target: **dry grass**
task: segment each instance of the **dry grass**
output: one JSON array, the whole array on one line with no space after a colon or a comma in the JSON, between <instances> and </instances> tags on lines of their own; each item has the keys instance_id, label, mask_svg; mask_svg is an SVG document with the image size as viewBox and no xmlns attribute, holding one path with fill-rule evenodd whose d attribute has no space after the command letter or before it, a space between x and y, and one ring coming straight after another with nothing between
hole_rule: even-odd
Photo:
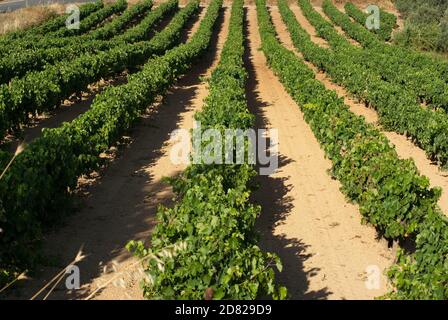
<instances>
[{"instance_id":1,"label":"dry grass","mask_svg":"<svg viewBox=\"0 0 448 320\"><path fill-rule=\"evenodd\" d=\"M338 6L342 5L349 1L358 4L364 5L373 4L377 4L382 7L386 8L393 7L392 0L332 0ZM278 1L279 0L266 0L268 5L276 6ZM312 5L321 6L323 0L309 0L314 4ZM255 0L245 0L245 5L255 5ZM201 4L205 5L209 4L211 0L201 0ZM190 1L188 0L179 0L180 5L184 5ZM224 0L224 5L231 5L232 1L230 0ZM167 0L154 0L154 4L159 4ZM287 0L288 3L293 4L297 4L297 0ZM132 1L139 1L137 0L129 0Z\"/></svg>"},{"instance_id":2,"label":"dry grass","mask_svg":"<svg viewBox=\"0 0 448 320\"><path fill-rule=\"evenodd\" d=\"M41 6L36 6L25 8L19 9L15 11L7 13L0 13L0 34L4 34L8 32L26 28L39 24L47 20L56 15L64 13L65 9L68 4L53 4L49 5ZM139 0L128 0L129 7L141 1ZM114 2L117 0L103 0L104 4L109 4ZM184 1L188 3L188 0ZM165 2L164 0L159 2ZM5 0L0 0L1 2ZM179 1L182 2L183 0Z\"/></svg>"},{"instance_id":3,"label":"dry grass","mask_svg":"<svg viewBox=\"0 0 448 320\"><path fill-rule=\"evenodd\" d=\"M53 4L46 6L38 6L20 9L9 13L0 13L0 34L26 28L41 23L58 14L61 14L65 11L66 5L60 4ZM395 8L391 0L352 0L350 1L360 6L366 6L369 4L377 4L386 9L386 10L390 10L395 13ZM338 7L342 7L347 0L333 0ZM314 5L320 6L323 0L311 0ZM267 0L268 4L273 5L277 5L277 0ZM140 1L138 0L128 0L128 4L132 5ZM246 0L246 4L255 4L255 0ZM188 0L178 0L181 5L188 3ZM206 5L211 0L202 0L201 2ZM154 0L156 4L166 1L164 0ZM114 2L114 0L106 0L103 2L107 3ZM291 0L290 3L296 3L296 0Z\"/></svg>"},{"instance_id":4,"label":"dry grass","mask_svg":"<svg viewBox=\"0 0 448 320\"><path fill-rule=\"evenodd\" d=\"M388 10L395 11L395 7L391 0L333 0L334 3L339 7L343 7L343 5L347 2L351 2L358 6L358 7L363 8L367 7L369 5L374 4L386 10ZM315 2L320 2L318 1L312 1Z\"/></svg>"},{"instance_id":5,"label":"dry grass","mask_svg":"<svg viewBox=\"0 0 448 320\"><path fill-rule=\"evenodd\" d=\"M0 13L0 34L21 29L27 28L34 25L39 24L58 14L62 14L65 10L65 5L57 4L54 4L46 6L37 6L26 8L19 9L15 11L6 13Z\"/></svg>"}]
</instances>

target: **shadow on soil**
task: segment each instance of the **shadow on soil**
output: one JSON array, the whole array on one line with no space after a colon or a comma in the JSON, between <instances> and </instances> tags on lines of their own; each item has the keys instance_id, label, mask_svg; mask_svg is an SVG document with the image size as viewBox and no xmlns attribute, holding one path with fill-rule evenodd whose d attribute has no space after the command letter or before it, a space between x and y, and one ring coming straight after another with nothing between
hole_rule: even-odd
<instances>
[{"instance_id":1,"label":"shadow on soil","mask_svg":"<svg viewBox=\"0 0 448 320\"><path fill-rule=\"evenodd\" d=\"M304 271L303 263L311 256L306 253L307 245L300 240L296 239L289 239L283 235L278 235L274 234L274 227L284 223L292 208L292 200L287 194L294 187L288 184L287 179L264 175L258 175L256 182L260 185L259 190L253 193L252 197L254 201L262 206L262 211L256 226L260 235L260 245L263 250L275 253L279 256L283 264L283 271L276 273L277 280L280 285L287 287L290 299L325 299L331 293L325 288L318 291L309 291L309 285L308 278L313 276L319 270L314 270ZM251 46L250 39L246 44L245 62L249 77L247 84L246 93L250 110L256 117L256 129L269 128L269 120L264 116L263 108L270 106L260 98L257 90L258 80L256 74L249 47ZM293 161L279 154L279 169ZM246 39L249 39L249 31L246 24L245 29ZM246 23L247 21L247 8L246 10ZM252 50L258 50L258 48L252 48Z\"/></svg>"},{"instance_id":2,"label":"shadow on soil","mask_svg":"<svg viewBox=\"0 0 448 320\"><path fill-rule=\"evenodd\" d=\"M80 211L66 219L64 226L46 236L43 246L46 253L56 256L51 266L42 266L33 279L25 280L18 284L15 289L9 291L5 299L28 299L47 283L46 282L71 262L81 247L87 257L77 265L81 275L81 290L69 291L64 287L65 280L55 288L49 299L82 299L88 296L94 288L82 288L103 273L103 266L109 266L113 263L119 264L130 256L124 248L129 240L139 240L148 242L152 230L156 223L156 211L158 205L172 205L171 188L162 181L154 181L154 177L150 175L148 169L154 166L163 153L162 149L170 139L171 132L177 128L184 112L193 107L192 102L196 96L197 87L201 82L201 78L211 66L217 53L218 35L224 22L224 10L222 10L218 22L218 26L214 32L210 49L206 54L169 92L158 106L153 106L130 133L131 142L118 150L118 156L83 190L85 194L82 198L83 205Z\"/></svg>"},{"instance_id":3,"label":"shadow on soil","mask_svg":"<svg viewBox=\"0 0 448 320\"><path fill-rule=\"evenodd\" d=\"M23 131L10 135L8 143L8 147L11 152L15 152L16 148L22 141L28 144L41 135L42 129L47 128L55 128L60 126L65 122L70 122L84 113L89 110L96 96L100 94L108 87L126 84L128 75L139 71L139 67L134 67L96 82L90 85L82 92L74 93L51 111L36 117L31 118L30 123L23 128ZM148 35L147 39L151 39L154 35L164 29L170 22L174 14L170 14L161 20ZM187 32L182 32L181 43L187 40ZM188 30L194 21L193 19L184 30Z\"/></svg>"}]
</instances>

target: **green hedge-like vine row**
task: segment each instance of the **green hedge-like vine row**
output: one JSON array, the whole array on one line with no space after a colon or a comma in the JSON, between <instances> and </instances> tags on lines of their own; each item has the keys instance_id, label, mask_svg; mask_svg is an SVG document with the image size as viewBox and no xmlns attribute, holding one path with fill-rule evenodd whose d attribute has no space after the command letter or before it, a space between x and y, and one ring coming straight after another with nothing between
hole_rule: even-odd
<instances>
[{"instance_id":1,"label":"green hedge-like vine row","mask_svg":"<svg viewBox=\"0 0 448 320\"><path fill-rule=\"evenodd\" d=\"M56 31L61 28L65 26L68 15L65 14L51 19L38 26L31 27L25 30L19 30L12 32L6 34L0 37L0 43L2 47L9 45L15 41L24 37L37 36L45 35L45 34ZM104 7L103 1L98 1L94 3L88 3L80 6L80 16L81 20L86 17Z\"/></svg>"},{"instance_id":2,"label":"green hedge-like vine row","mask_svg":"<svg viewBox=\"0 0 448 320\"><path fill-rule=\"evenodd\" d=\"M393 30L397 25L397 19L395 15L380 9L380 29L374 29L368 30L378 36L381 40L385 41L389 41L391 39L391 35ZM347 2L344 7L347 14L360 24L365 27L366 25L366 21L369 15L361 10L352 3L351 2Z\"/></svg>"},{"instance_id":3,"label":"green hedge-like vine row","mask_svg":"<svg viewBox=\"0 0 448 320\"><path fill-rule=\"evenodd\" d=\"M427 178L420 175L412 160L401 160L386 138L373 126L366 123L363 118L353 114L334 91L327 90L324 85L314 78L314 73L292 52L283 47L276 38L276 34L265 6L265 0L257 0L258 16L262 38L262 47L270 65L279 77L287 90L304 112L305 118L333 164L332 173L342 184L342 191L352 200L359 204L364 219L376 227L386 238L393 239L407 237L416 238L416 251L413 255L401 252L400 261L389 273L396 290L389 297L447 298L446 280L448 275L447 260L448 222L436 204L441 192L438 188L431 189ZM294 15L289 9L285 0L279 0L279 7L293 37L307 43L311 43L309 35L301 32Z\"/></svg>"},{"instance_id":4,"label":"green hedge-like vine row","mask_svg":"<svg viewBox=\"0 0 448 320\"><path fill-rule=\"evenodd\" d=\"M80 35L96 28L104 22L108 18L115 14L119 14L127 8L127 2L124 0L117 0L116 2L110 5L104 6L98 10L94 11L88 15L81 17L79 27L78 29L70 29L65 26L61 27L55 31L44 34L31 34L13 41L7 45L0 47L0 53L3 57L11 53L28 48L33 48L37 46L41 40L52 38L58 39Z\"/></svg>"},{"instance_id":5,"label":"green hedge-like vine row","mask_svg":"<svg viewBox=\"0 0 448 320\"><path fill-rule=\"evenodd\" d=\"M273 266L280 265L279 258L269 253L263 253L257 245L257 239L253 230L255 221L260 211L259 206L252 205L249 201L251 180L256 173L252 165L246 163L238 165L222 164L191 164L181 177L170 180L179 199L173 208L162 207L158 211L158 222L152 235L152 243L149 249L144 248L142 243L131 242L128 247L136 251L139 256L150 256L144 261L152 281L144 284L144 296L149 299L203 299L206 295L210 299L254 299L261 296L272 295L276 298L283 298L286 293L284 288L279 291L275 288ZM245 86L247 75L243 62L244 49L243 23L244 19L243 0L233 0L228 36L222 51L220 62L213 72L209 81L209 93L202 111L196 114L196 119L201 122L201 130L214 128L224 132L225 129L248 129L253 125L254 119L247 109ZM174 252L170 255L164 255L163 252Z\"/></svg>"},{"instance_id":6,"label":"green hedge-like vine row","mask_svg":"<svg viewBox=\"0 0 448 320\"><path fill-rule=\"evenodd\" d=\"M360 210L369 222L378 227L385 237L391 239L410 236L416 231L418 225L429 211L434 211L441 190L435 189L429 189L429 182L427 178L419 175L417 169L412 161L399 159L394 149L383 135L373 126L366 123L363 117L355 116L335 93L326 89L324 85L314 79L314 74L302 61L298 60L292 52L282 48L285 57L290 56L288 60L295 61L293 65L301 71L294 79L283 78L289 74L288 69L278 69L277 64L273 64L273 69L277 71L283 82L289 80L297 82L302 79L302 84L293 91L289 88L291 94L302 108L314 132L334 164L333 172L343 185L343 189L349 198L360 204ZM299 43L314 49L314 45L308 35L298 24L293 13L288 7L285 0L279 0L279 9L295 44ZM303 49L308 54L312 51ZM298 77L306 72L306 76ZM313 118L307 116L312 114ZM317 122L320 117L322 121Z\"/></svg>"},{"instance_id":7,"label":"green hedge-like vine row","mask_svg":"<svg viewBox=\"0 0 448 320\"><path fill-rule=\"evenodd\" d=\"M10 128L16 129L29 121L29 115L40 113L51 110L57 106L63 98L67 98L72 94L83 90L91 83L97 81L102 78L122 71L127 68L140 65L153 55L161 54L168 49L174 46L180 39L180 30L184 25L175 22L172 28L168 28L157 34L149 41L143 41L131 44L123 42L109 50L99 52L95 54L84 54L71 61L62 61L39 72L28 72L24 78L14 79L7 85L0 85L0 133L4 134ZM160 21L165 16L178 8L178 0L169 0L158 7L145 20L149 22L130 30L125 36L138 40L142 30L149 32L151 26Z\"/></svg>"},{"instance_id":8,"label":"green hedge-like vine row","mask_svg":"<svg viewBox=\"0 0 448 320\"><path fill-rule=\"evenodd\" d=\"M419 299L448 300L448 222L447 218L435 212L429 212L425 220L419 227L419 232L416 238L416 251L412 254L406 254L402 249L398 255L398 262L388 270L388 275L394 287L394 290L387 295L386 298L403 300L404 299L414 300Z\"/></svg>"},{"instance_id":9,"label":"green hedge-like vine row","mask_svg":"<svg viewBox=\"0 0 448 320\"><path fill-rule=\"evenodd\" d=\"M140 16L145 12L150 10L153 4L153 0L143 0L143 1L129 8L122 14L100 28L81 36L61 39L45 38L49 41L42 40L41 44L45 43L44 48L36 48L21 50L17 50L0 59L0 83L5 83L9 81L14 77L20 77L31 71L39 71L48 64L53 64L62 60L72 60L84 53L93 53L106 50L121 43L125 39L117 41L94 41L97 40L105 40L115 36L121 32L131 21ZM51 46L51 48L46 47Z\"/></svg>"},{"instance_id":10,"label":"green hedge-like vine row","mask_svg":"<svg viewBox=\"0 0 448 320\"><path fill-rule=\"evenodd\" d=\"M384 53L380 46L369 48L365 50L353 50L353 45L348 50L348 54L352 55L356 62L364 65L373 71L379 73L381 77L390 82L404 86L409 91L414 94L422 101L435 108L440 108L448 110L448 85L446 79L441 78L437 72L427 68L425 69L417 68L402 61L387 53ZM359 26L351 22L349 18L340 12L330 2L325 2L324 6L328 15L333 19L345 24L347 28L359 28ZM319 18L324 21L318 22L322 26L324 22L330 24L321 17ZM338 34L332 37L340 37Z\"/></svg>"},{"instance_id":11,"label":"green hedge-like vine row","mask_svg":"<svg viewBox=\"0 0 448 320\"><path fill-rule=\"evenodd\" d=\"M77 35L82 34L96 28L97 26L102 24L108 18L115 14L119 14L127 8L127 4L126 0L118 0L110 5L108 5L101 9L91 14L81 21L80 20L79 29L61 28L54 32L45 35L57 38L73 36Z\"/></svg>"},{"instance_id":12,"label":"green hedge-like vine row","mask_svg":"<svg viewBox=\"0 0 448 320\"><path fill-rule=\"evenodd\" d=\"M197 32L187 44L183 44L169 51L163 56L149 60L140 72L130 76L126 84L108 88L96 97L89 110L74 120L54 129L44 129L42 135L27 146L23 152L19 154L0 182L0 227L3 231L0 235L0 269L10 274L33 266L39 255L38 244L44 230L63 218L69 207L71 191L76 187L78 177L90 172L102 163L99 155L119 140L122 136L138 119L140 114L181 75L188 71L191 66L207 49L213 25L219 10L215 4L210 10ZM199 0L191 2L174 17L171 22L160 34L180 34L180 30L199 8ZM157 46L167 47L171 38L159 36Z\"/></svg>"},{"instance_id":13,"label":"green hedge-like vine row","mask_svg":"<svg viewBox=\"0 0 448 320\"><path fill-rule=\"evenodd\" d=\"M434 77L447 82L448 76L448 63L442 59L433 58L427 55L405 48L394 45L387 44L380 40L372 33L357 23L352 22L347 15L342 13L332 4L330 0L324 0L322 7L325 13L335 24L339 26L351 37L359 42L364 47L368 49L374 49L384 54L384 59L391 64L400 63L404 65L411 66L417 70L424 70L425 73L429 73L436 75Z\"/></svg>"},{"instance_id":14,"label":"green hedge-like vine row","mask_svg":"<svg viewBox=\"0 0 448 320\"><path fill-rule=\"evenodd\" d=\"M294 44L303 54L305 58L328 73L334 81L342 85L351 93L359 99L377 110L382 124L387 128L410 137L424 150L430 158L443 166L448 166L448 117L442 110L436 111L422 107L417 100L416 96L400 85L384 81L379 74L361 64L352 53L360 49L344 44L347 40L337 34L333 27L314 10L308 0L298 0L305 15L317 29L319 33L331 43L335 45L335 50L323 48L313 43L309 38L305 30L300 27L296 21L288 20Z\"/></svg>"},{"instance_id":15,"label":"green hedge-like vine row","mask_svg":"<svg viewBox=\"0 0 448 320\"><path fill-rule=\"evenodd\" d=\"M338 34L331 23L325 20L320 14L315 11L307 0L299 0L299 3L307 18L313 25L316 29L319 35L327 40L332 47L339 53L343 52L351 57L351 60L370 69L370 74L374 74L380 78L401 86L407 91L406 95L413 96L420 101L425 102L432 107L445 109L448 108L448 86L445 80L439 79L437 75L430 71L423 72L398 60L391 60L388 55L383 53L381 49L373 48L362 49L353 45L344 37ZM328 3L324 3L327 9L327 14L343 15L335 7ZM344 21L352 23L345 15Z\"/></svg>"},{"instance_id":16,"label":"green hedge-like vine row","mask_svg":"<svg viewBox=\"0 0 448 320\"><path fill-rule=\"evenodd\" d=\"M49 33L55 32L59 29L66 27L66 20L69 14L63 15L55 18L39 26L34 27L29 30L29 34L34 35L40 35L44 36ZM92 14L98 11L104 7L104 3L100 0L98 0L97 2L84 4L79 7L80 11L80 17L81 21Z\"/></svg>"},{"instance_id":17,"label":"green hedge-like vine row","mask_svg":"<svg viewBox=\"0 0 448 320\"><path fill-rule=\"evenodd\" d=\"M84 35L79 37L79 38L87 40L103 40L111 38L117 35L123 30L132 22L143 14L151 10L153 6L153 0L143 0L129 8L119 16L115 18L110 22L106 24L102 27L94 30Z\"/></svg>"}]
</instances>

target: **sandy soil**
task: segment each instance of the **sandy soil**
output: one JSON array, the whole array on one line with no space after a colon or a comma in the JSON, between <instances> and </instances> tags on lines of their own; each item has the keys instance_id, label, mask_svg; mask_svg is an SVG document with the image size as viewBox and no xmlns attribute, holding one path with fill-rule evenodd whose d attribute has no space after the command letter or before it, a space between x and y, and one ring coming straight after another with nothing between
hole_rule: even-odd
<instances>
[{"instance_id":1,"label":"sandy soil","mask_svg":"<svg viewBox=\"0 0 448 320\"><path fill-rule=\"evenodd\" d=\"M339 8L343 8L346 2L351 2L358 6L358 7L363 9L364 8L368 6L368 5L375 4L386 10L390 11L395 10L395 5L394 7L393 1L389 0L333 0L333 3ZM322 4L323 0L311 0L314 4L319 6Z\"/></svg>"},{"instance_id":2,"label":"sandy soil","mask_svg":"<svg viewBox=\"0 0 448 320\"><path fill-rule=\"evenodd\" d=\"M67 291L63 285L57 287L48 299L59 299L86 298L93 290L109 281L122 271L123 274L95 295L94 299L142 299L142 292L139 286L138 264L134 267L136 259L123 248L129 240L148 241L154 224L157 205L171 205L173 195L170 187L161 181L162 177L178 175L186 165L174 165L169 158L171 144L170 135L173 130L180 128L192 129L194 113L200 109L208 91L207 86L200 78L209 75L217 63L220 51L226 38L230 14L229 10L224 10L221 19L221 27L216 31L210 52L190 73L178 82L166 96L161 104L153 107L131 134L132 142L123 150L119 151L119 155L91 185L83 188L86 194L83 198L82 209L66 221L66 225L48 236L44 244L44 249L51 254L58 253L56 266L43 268L35 278L21 284L10 297L28 299L51 278L74 258L81 246L87 256L79 265L81 276L81 290L74 292ZM197 30L199 20L193 27L192 31ZM201 17L206 12L202 10Z\"/></svg>"},{"instance_id":3,"label":"sandy soil","mask_svg":"<svg viewBox=\"0 0 448 320\"><path fill-rule=\"evenodd\" d=\"M441 171L437 165L433 163L427 158L425 153L422 149L418 147L403 135L398 134L394 132L387 132L378 127L395 147L399 157L405 159L412 158L421 174L428 177L432 186L442 187L442 195L439 201L439 205L444 213L448 213L448 172ZM345 102L353 113L364 116L367 122L374 124L378 124L378 116L375 110L367 107L362 103L357 102L355 99L350 98L350 94L342 87L332 82L330 78L325 73L319 72L313 67L316 72L316 78L320 80L328 89L335 90L339 96L343 96ZM316 36L316 30L303 15L299 6L290 6L296 16L299 23L309 34L313 35L312 40L317 44L321 45L322 43L327 44L325 40ZM280 33L281 39L291 50L293 47L288 33L285 27L284 32ZM281 17L279 16L273 20L281 22ZM275 16L275 9L273 12Z\"/></svg>"},{"instance_id":4,"label":"sandy soil","mask_svg":"<svg viewBox=\"0 0 448 320\"><path fill-rule=\"evenodd\" d=\"M262 214L256 224L261 236L260 244L264 250L275 252L282 258L284 269L278 276L279 282L287 287L292 299L372 299L387 292L387 278L382 272L394 262L395 248L388 248L386 241L379 239L373 227L361 224L361 216L357 206L349 203L340 190L340 184L327 173L331 165L306 122L299 108L267 65L264 53L258 49L261 45L255 8L251 3L247 8L247 49L245 60L249 75L247 93L250 110L256 115L256 127L278 129L280 158L278 171L268 176L259 176L260 189L253 194L253 201L262 205ZM99 173L80 179L80 209L44 241L44 249L49 255L49 266L42 267L31 279L22 281L6 298L28 299L74 258L81 247L86 257L78 265L80 269L82 289L74 292L66 290L63 283L54 290L48 299L79 299L88 297L99 285L111 283L94 295L93 299L142 299L142 292L138 285L139 279L137 260L123 248L129 240L148 241L156 221L155 215L158 204L172 205L172 189L161 180L165 176L176 176L186 165L174 165L169 158L172 143L169 136L174 129L192 127L194 113L200 109L208 92L207 85L200 79L209 75L219 60L220 51L227 36L230 10L225 9L209 53L193 70L176 84L161 102L151 106L127 139L126 145L115 150L109 165ZM426 159L425 154L402 136L386 132L387 137L393 142L402 158L412 157L422 172L431 179L432 184L448 188L448 178ZM343 88L333 83L326 75L307 63L316 73L316 77L330 89L336 90L353 112L364 116L368 122L377 124L376 112L351 99ZM271 7L271 14L280 39L288 49L294 49L291 40L277 8ZM301 14L297 4L291 6L302 26L312 35L312 40L326 47L326 41L317 36L314 29ZM369 289L366 285L370 270L378 271L379 287ZM441 205L448 209L448 199L445 191ZM197 19L186 38L199 27Z\"/></svg>"},{"instance_id":5,"label":"sandy soil","mask_svg":"<svg viewBox=\"0 0 448 320\"><path fill-rule=\"evenodd\" d=\"M123 84L127 82L127 72L123 72L122 74L106 79L102 79L99 81L90 85L87 90L78 94L74 95L68 99L64 100L62 104L56 109L47 113L38 115L32 118L30 123L23 127L23 129L18 136L10 135L5 138L5 142L9 144L11 151L15 150L20 143L28 144L40 136L43 128L55 128L61 126L64 122L68 122L73 120L88 110L93 102L94 98L108 87Z\"/></svg>"},{"instance_id":6,"label":"sandy soil","mask_svg":"<svg viewBox=\"0 0 448 320\"><path fill-rule=\"evenodd\" d=\"M334 24L333 25L334 29L338 32L338 34L343 36L347 36L347 40L353 45L358 46L356 47L361 47L361 45L355 40L346 35L342 28ZM332 23L332 22L328 16L326 16L322 8L323 7L315 7L315 10L321 14L321 16L325 18L328 22ZM307 18L302 17L305 19ZM301 11L300 14L302 14Z\"/></svg>"},{"instance_id":7,"label":"sandy soil","mask_svg":"<svg viewBox=\"0 0 448 320\"><path fill-rule=\"evenodd\" d=\"M74 94L62 102L58 107L51 111L32 117L30 123L22 127L22 131L17 135L12 134L7 136L3 142L8 144L11 152L15 152L18 145L22 143L28 144L40 136L43 128L55 128L60 126L65 122L71 121L88 110L93 102L96 96L110 86L115 86L127 83L127 76L139 70L136 68L125 70L119 74L104 78L94 83L89 84L86 90ZM174 16L170 15L160 21L148 35L148 39L152 38L154 34L164 29ZM181 40L181 42L186 41L186 33ZM192 23L187 23L188 27Z\"/></svg>"},{"instance_id":8,"label":"sandy soil","mask_svg":"<svg viewBox=\"0 0 448 320\"><path fill-rule=\"evenodd\" d=\"M15 11L11 12L0 13L0 35L10 32L26 28L40 24L54 16L64 13L67 5L59 4L53 4L46 6L36 6L25 8L19 9Z\"/></svg>"},{"instance_id":9,"label":"sandy soil","mask_svg":"<svg viewBox=\"0 0 448 320\"><path fill-rule=\"evenodd\" d=\"M360 224L360 216L357 206L348 203L339 189L340 185L326 173L331 165L305 121L299 108L286 92L277 78L267 66L263 53L257 50L260 45L255 8L251 6L248 10L248 35L250 51L249 64L250 79L249 98L250 106L257 116L258 127L278 128L279 136L280 168L277 173L259 178L261 186L254 199L262 205L263 211L257 225L261 233L261 245L265 250L277 252L283 261L284 269L279 276L280 282L288 287L291 297L295 299L370 299L386 292L386 279L381 274L380 289L368 290L365 285L366 269L372 265L378 266L379 270L383 270L393 262L393 254L384 241L377 241L374 229ZM277 26L278 14L273 16Z\"/></svg>"}]
</instances>

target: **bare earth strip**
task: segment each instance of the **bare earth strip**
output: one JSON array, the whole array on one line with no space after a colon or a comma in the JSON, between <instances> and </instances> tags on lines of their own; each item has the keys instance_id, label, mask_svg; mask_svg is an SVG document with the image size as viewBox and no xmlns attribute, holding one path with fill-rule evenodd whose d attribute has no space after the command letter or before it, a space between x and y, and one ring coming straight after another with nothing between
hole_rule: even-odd
<instances>
[{"instance_id":1,"label":"bare earth strip","mask_svg":"<svg viewBox=\"0 0 448 320\"><path fill-rule=\"evenodd\" d=\"M438 203L444 213L448 213L448 172L441 171L438 166L430 161L427 157L424 151L403 135L393 132L381 131L395 147L399 157L405 159L412 158L421 174L429 178L432 187L442 187L442 195ZM363 116L368 123L374 124L378 123L378 117L377 113L374 109L366 107L363 103L360 103L350 97L350 94L341 86L334 83L325 73L320 72L313 67L316 72L316 78L320 80L328 89L335 90L339 96L344 97L344 101L350 108L353 113ZM296 16L300 25L311 35L315 35L316 31L303 14L298 6L289 6ZM288 32L284 26L284 32L280 32L281 40L286 43L291 50L293 46ZM312 37L315 43L320 45L324 39L317 41ZM275 20L283 25L280 15ZM271 11L275 14L278 10Z\"/></svg>"},{"instance_id":2,"label":"bare earth strip","mask_svg":"<svg viewBox=\"0 0 448 320\"><path fill-rule=\"evenodd\" d=\"M138 71L135 67L132 71L126 70L118 74L109 76L91 84L83 91L72 95L67 99L64 100L62 104L52 111L43 113L31 118L31 123L22 127L23 132L18 136L11 135L4 139L10 143L10 151L14 153L18 145L22 143L29 144L35 139L41 136L42 129L47 128L55 128L60 126L65 122L69 122L89 110L96 96L109 87L120 85L127 83L127 77L132 73ZM156 33L162 31L170 22L173 16L169 15L156 25L154 29L147 35L147 39L151 39ZM187 31L182 33L182 42L186 41L187 35ZM194 23L187 23L187 29Z\"/></svg>"},{"instance_id":3,"label":"bare earth strip","mask_svg":"<svg viewBox=\"0 0 448 320\"><path fill-rule=\"evenodd\" d=\"M82 245L87 256L79 265L81 277L81 289L74 292L67 291L62 282L48 299L81 299L86 297L100 285L104 284L123 271L123 275L98 292L93 298L98 299L142 299L142 291L139 287L140 278L135 267L130 269L137 261L124 247L129 240L148 241L156 221L155 217L158 204L172 205L173 192L170 187L161 178L175 176L185 169L185 164L175 165L170 158L170 152L173 141L169 138L172 131L179 128L192 129L194 113L201 108L208 91L207 85L200 78L209 75L219 60L220 51L227 36L230 13L228 9L223 11L219 22L220 27L215 33L210 51L190 73L180 80L161 103L150 110L131 134L132 141L92 184L87 190L82 209L67 220L66 225L47 237L44 246L47 253L58 254L58 267L45 267L35 279L23 284L12 297L28 299L54 275L74 258L78 250ZM199 20L192 28L190 35L198 28ZM201 17L206 13L202 10Z\"/></svg>"},{"instance_id":4,"label":"bare earth strip","mask_svg":"<svg viewBox=\"0 0 448 320\"><path fill-rule=\"evenodd\" d=\"M278 276L279 282L288 287L291 299L371 299L387 292L387 279L383 273L394 261L395 253L384 240L378 240L374 228L361 224L361 216L357 206L349 203L339 189L341 185L327 173L331 165L304 119L299 107L286 92L278 79L268 67L264 54L259 49L261 42L258 30L256 11L252 4L247 9L247 45L246 62L249 73L247 92L250 110L256 115L257 127L278 129L280 161L278 171L271 175L257 177L261 187L253 196L253 200L262 205L262 214L256 225L261 234L261 245L264 250L277 253L283 261L284 269ZM228 31L230 9L225 9L210 51L191 72L178 82L161 102L151 107L130 135L130 143L116 151L116 158L110 160L110 165L95 176L80 178L81 209L66 220L65 224L46 237L43 248L54 259L30 280L24 281L6 297L28 299L59 271L71 261L82 246L87 257L79 264L81 275L82 290L71 292L64 287L64 280L54 291L48 299L83 299L100 285L109 281L122 271L129 271L97 293L94 299L142 299L142 291L138 285L140 277L133 266L138 261L123 248L129 240L148 241L156 221L155 216L158 204L172 205L173 190L161 180L165 176L175 176L185 169L185 165L174 165L169 156L174 142L170 140L170 134L176 129L193 127L193 114L201 108L209 90L201 78L209 75L216 65ZM448 188L448 178L426 159L424 152L415 146L403 136L393 133L385 132L402 158L412 157L422 173L430 178L432 184ZM336 85L323 73L314 68L317 78L344 98L346 103L354 113L364 116L368 122L377 123L377 112L353 100L341 86ZM276 7L271 7L273 22L284 45L293 51L291 39ZM316 35L314 29L302 15L297 5L291 5L299 22L312 36L313 41L328 47L327 43ZM371 290L366 287L367 271L370 267L380 272L380 288ZM439 204L448 213L448 197L445 191ZM190 30L190 36L198 27L200 18ZM86 102L86 110L91 102Z\"/></svg>"},{"instance_id":5,"label":"bare earth strip","mask_svg":"<svg viewBox=\"0 0 448 320\"><path fill-rule=\"evenodd\" d=\"M384 241L376 241L376 234L373 228L361 225L359 212L356 206L348 203L339 189L340 185L328 175L327 171L331 165L309 127L304 120L300 109L287 93L272 71L268 68L263 53L258 50L260 44L255 7L251 6L248 10L248 38L250 50L249 65L250 76L248 89L250 106L257 116L258 127L278 128L279 136L280 168L277 172L269 176L260 177L260 189L255 196L255 200L262 205L263 211L258 223L263 249L278 253L283 260L284 270L279 276L280 282L288 287L291 297L295 299L371 299L386 292L386 279L382 274L380 289L374 290L367 289L365 283L366 269L373 265L384 271L393 261L393 254Z\"/></svg>"},{"instance_id":6,"label":"bare earth strip","mask_svg":"<svg viewBox=\"0 0 448 320\"><path fill-rule=\"evenodd\" d=\"M322 8L323 7L314 7L315 10L319 13L320 13L323 18L325 18L325 20L331 23L336 31L337 31L339 35L346 37L347 40L353 45L358 46L356 47L361 47L360 43L346 34L344 30L340 27L332 23L331 19L325 14Z\"/></svg>"}]
</instances>

